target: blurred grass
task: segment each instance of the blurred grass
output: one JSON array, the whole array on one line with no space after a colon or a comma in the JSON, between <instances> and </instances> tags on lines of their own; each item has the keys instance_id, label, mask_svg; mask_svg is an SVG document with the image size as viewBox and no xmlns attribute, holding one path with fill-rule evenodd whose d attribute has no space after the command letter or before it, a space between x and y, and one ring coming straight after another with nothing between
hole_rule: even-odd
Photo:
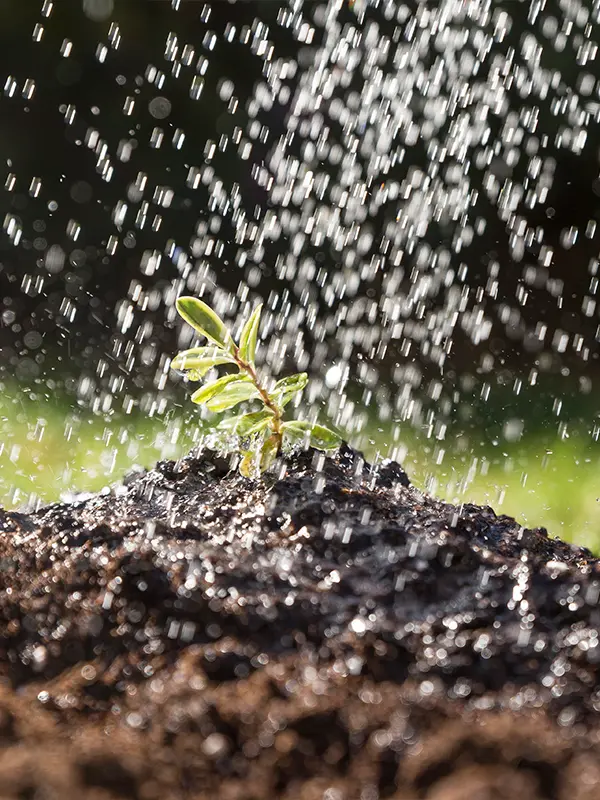
<instances>
[{"instance_id":1,"label":"blurred grass","mask_svg":"<svg viewBox=\"0 0 600 800\"><path fill-rule=\"evenodd\" d=\"M473 502L492 506L496 512L509 514L526 526L545 526L551 534L581 544L600 554L600 447L591 434L582 429L572 429L568 437L549 430L534 429L517 442L507 442L476 426L469 432L436 441L408 426L385 426L368 425L360 437L349 436L351 443L363 450L367 458L391 455L402 463L413 483L430 493L456 503ZM159 458L176 458L186 453L200 435L196 417L177 405L159 419L135 410L130 414L93 414L88 408L77 408L61 397L43 396L6 387L0 397L0 503L8 508L29 507L58 500L63 493L78 491L96 491L121 478L135 464L149 467Z\"/></svg>"},{"instance_id":2,"label":"blurred grass","mask_svg":"<svg viewBox=\"0 0 600 800\"><path fill-rule=\"evenodd\" d=\"M396 450L395 456L403 465L413 483L433 495L454 503L471 502L492 507L496 512L511 515L526 527L545 527L550 534L584 546L600 555L600 447L589 437L575 435L565 440L537 432L523 437L518 443L492 445L488 442L471 445L457 437L456 441L434 446L426 438L412 437Z\"/></svg>"}]
</instances>

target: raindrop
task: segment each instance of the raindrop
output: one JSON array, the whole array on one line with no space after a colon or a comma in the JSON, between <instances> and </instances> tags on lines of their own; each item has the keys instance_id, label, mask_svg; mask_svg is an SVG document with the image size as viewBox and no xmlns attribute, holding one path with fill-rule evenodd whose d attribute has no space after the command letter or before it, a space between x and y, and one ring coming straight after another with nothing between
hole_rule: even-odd
<instances>
[{"instance_id":1,"label":"raindrop","mask_svg":"<svg viewBox=\"0 0 600 800\"><path fill-rule=\"evenodd\" d=\"M503 428L503 435L506 440L510 442L518 441L523 436L524 424L523 420L517 419L512 419L505 422Z\"/></svg>"},{"instance_id":2,"label":"raindrop","mask_svg":"<svg viewBox=\"0 0 600 800\"><path fill-rule=\"evenodd\" d=\"M118 24L114 22L110 24L108 35L109 43L112 49L116 50L120 47L121 39L120 28Z\"/></svg>"},{"instance_id":3,"label":"raindrop","mask_svg":"<svg viewBox=\"0 0 600 800\"><path fill-rule=\"evenodd\" d=\"M86 181L81 180L73 183L70 190L70 195L73 200L78 203L83 204L91 201L93 194L92 186Z\"/></svg>"},{"instance_id":4,"label":"raindrop","mask_svg":"<svg viewBox=\"0 0 600 800\"><path fill-rule=\"evenodd\" d=\"M192 78L189 95L194 100L200 99L204 86L204 79L197 75Z\"/></svg>"},{"instance_id":5,"label":"raindrop","mask_svg":"<svg viewBox=\"0 0 600 800\"><path fill-rule=\"evenodd\" d=\"M157 119L165 119L171 114L171 103L167 98L159 96L152 99L148 106L150 114Z\"/></svg>"},{"instance_id":6,"label":"raindrop","mask_svg":"<svg viewBox=\"0 0 600 800\"><path fill-rule=\"evenodd\" d=\"M61 45L60 53L64 58L68 58L71 55L73 44L70 40L64 39Z\"/></svg>"},{"instance_id":7,"label":"raindrop","mask_svg":"<svg viewBox=\"0 0 600 800\"><path fill-rule=\"evenodd\" d=\"M75 220L72 219L68 221L66 232L68 237L74 241L77 241L81 232L81 225Z\"/></svg>"},{"instance_id":8,"label":"raindrop","mask_svg":"<svg viewBox=\"0 0 600 800\"><path fill-rule=\"evenodd\" d=\"M108 255L114 255L117 249L118 243L118 237L114 235L111 235L108 240L107 244L106 249Z\"/></svg>"},{"instance_id":9,"label":"raindrop","mask_svg":"<svg viewBox=\"0 0 600 800\"><path fill-rule=\"evenodd\" d=\"M103 44L98 44L96 51L96 58L100 63L104 63L107 57L109 51L107 46Z\"/></svg>"},{"instance_id":10,"label":"raindrop","mask_svg":"<svg viewBox=\"0 0 600 800\"><path fill-rule=\"evenodd\" d=\"M9 75L6 79L4 86L4 93L9 97L13 97L17 90L18 86L16 81L13 77Z\"/></svg>"},{"instance_id":11,"label":"raindrop","mask_svg":"<svg viewBox=\"0 0 600 800\"><path fill-rule=\"evenodd\" d=\"M232 81L228 80L223 80L220 84L218 88L220 99L226 102L230 100L233 94L234 89L234 85Z\"/></svg>"},{"instance_id":12,"label":"raindrop","mask_svg":"<svg viewBox=\"0 0 600 800\"><path fill-rule=\"evenodd\" d=\"M30 196L35 197L39 196L42 186L42 182L40 178L34 177L31 181L29 188L29 192Z\"/></svg>"},{"instance_id":13,"label":"raindrop","mask_svg":"<svg viewBox=\"0 0 600 800\"><path fill-rule=\"evenodd\" d=\"M83 12L88 18L95 22L101 22L110 18L114 9L114 0L83 0Z\"/></svg>"},{"instance_id":14,"label":"raindrop","mask_svg":"<svg viewBox=\"0 0 600 800\"><path fill-rule=\"evenodd\" d=\"M150 146L155 149L159 149L164 139L164 132L160 127L155 127L152 132L150 138Z\"/></svg>"},{"instance_id":15,"label":"raindrop","mask_svg":"<svg viewBox=\"0 0 600 800\"><path fill-rule=\"evenodd\" d=\"M54 274L60 272L63 268L66 260L65 253L59 245L53 245L46 251L45 262L45 268L49 273Z\"/></svg>"},{"instance_id":16,"label":"raindrop","mask_svg":"<svg viewBox=\"0 0 600 800\"><path fill-rule=\"evenodd\" d=\"M22 95L24 99L29 100L33 97L35 91L36 85L34 79L28 77L24 82L22 91Z\"/></svg>"},{"instance_id":17,"label":"raindrop","mask_svg":"<svg viewBox=\"0 0 600 800\"><path fill-rule=\"evenodd\" d=\"M135 107L135 97L129 96L124 100L123 113L129 117L133 112Z\"/></svg>"},{"instance_id":18,"label":"raindrop","mask_svg":"<svg viewBox=\"0 0 600 800\"><path fill-rule=\"evenodd\" d=\"M173 135L173 144L174 148L178 150L182 148L185 140L185 133L180 129L176 129Z\"/></svg>"},{"instance_id":19,"label":"raindrop","mask_svg":"<svg viewBox=\"0 0 600 800\"><path fill-rule=\"evenodd\" d=\"M37 349L41 346L42 342L42 337L40 333L36 331L28 331L24 336L23 340L25 345L29 350L33 350Z\"/></svg>"},{"instance_id":20,"label":"raindrop","mask_svg":"<svg viewBox=\"0 0 600 800\"><path fill-rule=\"evenodd\" d=\"M159 251L153 250L155 251L145 251L142 257L140 269L144 275L151 276L159 269L162 257Z\"/></svg>"}]
</instances>

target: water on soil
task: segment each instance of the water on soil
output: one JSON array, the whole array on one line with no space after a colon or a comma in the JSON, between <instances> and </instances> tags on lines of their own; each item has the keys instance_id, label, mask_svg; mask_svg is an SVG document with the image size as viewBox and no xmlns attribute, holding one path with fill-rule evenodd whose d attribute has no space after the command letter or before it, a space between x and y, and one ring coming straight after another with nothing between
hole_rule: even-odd
<instances>
[{"instance_id":1,"label":"water on soil","mask_svg":"<svg viewBox=\"0 0 600 800\"><path fill-rule=\"evenodd\" d=\"M548 797L546 786L557 783L553 798L584 797L588 780L596 781L598 688L600 568L589 552L548 538L545 529L529 530L485 507L445 505L416 491L395 461L373 467L346 445L333 459L313 450L295 456L258 482L241 478L224 458L203 452L131 477L111 492L26 515L8 511L0 516L0 556L9 589L0 601L4 630L1 667L7 755L0 767L0 789L5 797L31 792L93 795L101 787L108 797L178 797L187 785L195 797L262 798L270 794L284 798L463 797L476 790L484 797ZM36 736L36 770L24 770ZM588 766L578 753L584 743L591 748ZM51 755L60 754L60 767L49 769ZM569 729L570 737L562 742L560 727ZM66 754L68 736L77 744ZM32 713L41 729L27 722Z\"/></svg>"},{"instance_id":2,"label":"water on soil","mask_svg":"<svg viewBox=\"0 0 600 800\"><path fill-rule=\"evenodd\" d=\"M596 409L578 421L564 416L568 392L590 398L598 378L597 134L600 109L597 70L598 8L578 2L493 3L483 0L410 4L395 0L148 4L147 17L132 4L85 0L78 11L44 1L19 43L28 68L7 75L2 99L19 121L7 138L5 162L4 274L15 287L2 308L3 367L38 403L64 389L79 407L104 416L135 410L164 418L185 403L190 389L171 380L170 357L193 342L191 329L179 326L173 302L181 292L202 296L231 322L261 298L266 306L258 361L275 376L299 369L312 373L300 414L320 413L362 445L372 424L390 432L378 455L401 456L403 430L424 431L438 466L475 407L492 408L499 391L533 404L550 379L552 425L559 441L578 431L587 458L600 434ZM294 460L287 475L250 485L209 456L167 462L116 491L27 514L2 515L5 585L2 598L5 766L5 794L20 796L39 787L165 797L175 775L192 793L205 784L208 797L352 798L403 797L458 797L466 784L491 796L583 797L596 776L597 565L588 553L473 505L445 505L410 488L399 465L370 469L354 450L346 449L331 462L311 453ZM504 442L517 443L533 421L507 405L497 422ZM1 447L11 469L19 469L20 445L9 438ZM82 725L74 757L65 757L69 724ZM483 468L474 438L465 437L470 471ZM109 431L104 449L109 462L122 430ZM547 739L529 736L541 719L548 727ZM91 76L83 98L77 89L84 68ZM578 753L584 736L590 757Z\"/></svg>"}]
</instances>

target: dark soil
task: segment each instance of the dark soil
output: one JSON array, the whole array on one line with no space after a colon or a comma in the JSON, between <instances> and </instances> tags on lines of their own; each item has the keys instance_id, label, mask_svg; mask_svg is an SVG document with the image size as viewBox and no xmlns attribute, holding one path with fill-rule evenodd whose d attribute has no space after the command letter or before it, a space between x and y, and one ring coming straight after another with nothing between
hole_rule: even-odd
<instances>
[{"instance_id":1,"label":"dark soil","mask_svg":"<svg viewBox=\"0 0 600 800\"><path fill-rule=\"evenodd\" d=\"M374 470L354 451L345 447L332 459L312 451L296 456L276 474L254 483L238 476L225 461L211 454L158 464L154 471L136 474L111 491L76 502L49 506L32 515L0 512L0 798L94 798L265 800L375 800L379 798L589 800L600 797L600 566L588 551L548 537L545 529L522 529L513 519L474 505L453 506L429 498L410 486L402 469L392 462Z\"/></svg>"}]
</instances>

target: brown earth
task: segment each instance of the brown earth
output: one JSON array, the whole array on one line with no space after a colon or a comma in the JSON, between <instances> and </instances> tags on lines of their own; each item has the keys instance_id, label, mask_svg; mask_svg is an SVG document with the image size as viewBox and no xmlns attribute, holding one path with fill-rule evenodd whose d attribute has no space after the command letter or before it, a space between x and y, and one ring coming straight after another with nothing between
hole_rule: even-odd
<instances>
[{"instance_id":1,"label":"brown earth","mask_svg":"<svg viewBox=\"0 0 600 800\"><path fill-rule=\"evenodd\" d=\"M600 797L600 606L600 566L588 551L548 537L544 529L528 530L485 507L447 505L413 489L397 463L372 468L346 446L332 459L312 451L297 456L259 483L243 479L212 453L159 463L154 471L134 474L108 493L47 507L32 515L0 511L0 798L94 798L266 800L375 800L379 798L589 800Z\"/></svg>"}]
</instances>

